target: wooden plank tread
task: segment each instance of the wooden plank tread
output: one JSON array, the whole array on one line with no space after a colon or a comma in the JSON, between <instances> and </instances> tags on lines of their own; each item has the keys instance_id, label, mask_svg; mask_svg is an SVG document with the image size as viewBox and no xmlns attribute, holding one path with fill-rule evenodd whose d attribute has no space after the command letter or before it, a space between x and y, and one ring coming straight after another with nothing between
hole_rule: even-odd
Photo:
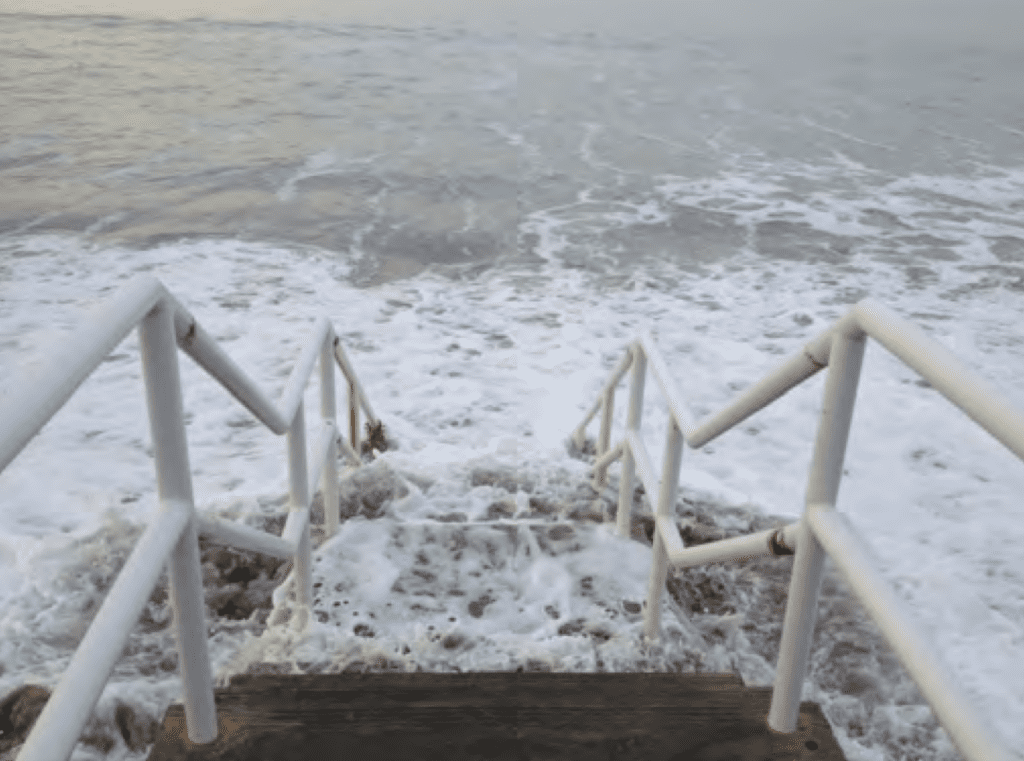
<instances>
[{"instance_id":1,"label":"wooden plank tread","mask_svg":"<svg viewBox=\"0 0 1024 761\"><path fill-rule=\"evenodd\" d=\"M771 688L744 688L739 677L729 674L471 672L467 673L420 672L316 675L254 675L234 678L229 688L216 691L219 736L213 743L199 746L186 739L183 706L171 705L148 761L265 761L313 760L492 760L631 759L653 761L845 761L819 705L802 702L797 731L788 736L772 732L765 723L771 696Z\"/></svg>"}]
</instances>

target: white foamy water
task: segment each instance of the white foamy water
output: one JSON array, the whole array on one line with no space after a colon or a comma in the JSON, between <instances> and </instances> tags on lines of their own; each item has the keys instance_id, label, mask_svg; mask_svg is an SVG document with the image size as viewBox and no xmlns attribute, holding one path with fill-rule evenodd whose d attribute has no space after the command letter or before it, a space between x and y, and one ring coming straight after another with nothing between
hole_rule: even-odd
<instances>
[{"instance_id":1,"label":"white foamy water","mask_svg":"<svg viewBox=\"0 0 1024 761\"><path fill-rule=\"evenodd\" d=\"M291 251L226 241L170 245L145 251L105 250L102 269L74 240L39 237L8 245L8 274L2 292L3 365L30 365L73 324L79 308L99 301L141 270L159 276L238 362L273 395L278 393L316 316L329 316L397 448L381 457L387 464L422 480L378 521L355 518L318 551L319 618L311 641L298 647L287 625L266 630L246 622L214 622L211 651L222 678L255 661L348 663L385 655L427 668L491 669L537 660L557 669L636 668L640 617L614 605L642 602L651 551L645 545L612 536L609 526L580 525L570 542L554 542L551 556L533 549L528 528L470 524L498 497L525 500L493 486L470 486L468 468L504 463L538 482L532 494L561 494L585 482L585 465L567 455L565 443L628 342L642 328L651 327L695 415L714 411L841 315L848 301L837 294L835 268L741 257L697 275L666 267L642 269L626 283L602 286L595 277L551 265L539 271L493 271L463 282L432 273L366 290L349 285L346 265L315 251ZM866 354L839 505L874 546L881 567L972 699L1012 743L1024 742L1017 719L1024 705L1019 663L1024 607L1020 494L1024 479L1021 463L876 344ZM137 340L129 336L1 476L4 568L1 692L26 681L55 684L96 601L89 575L122 552L155 507ZM823 385L819 376L699 452L686 451L681 479L683 495L795 519L799 514ZM843 289L867 292L925 327L1021 406L1020 300L1010 291L985 288L948 299L952 269L940 287L906 287L898 269L863 257L841 269ZM186 358L182 368L196 503L247 511L286 492L284 442L264 430ZM922 751L943 758L941 736L926 715L895 725L882 705L860 739L849 728L864 711L849 705L849 696L820 689L812 672L804 696L823 702L849 759L892 758L903 734L920 738ZM175 673L128 673L120 666L100 708L121 695L158 715L180 688ZM773 664L734 641L732 656L708 646L707 664L739 669L751 683L770 683ZM646 442L659 463L667 413L650 379L644 412ZM465 557L455 562L449 545L460 524L421 525L423 518L455 510L468 515ZM694 647L693 623L677 608L668 642L682 652ZM398 594L398 579L412 578L437 598ZM575 634L595 627L608 636L597 645ZM626 395L620 394L613 437L621 434ZM589 575L597 594L581 595L581 580ZM310 386L306 410L316 410L316 386ZM488 541L504 561L487 563ZM467 612L472 601L483 605L480 617Z\"/></svg>"}]
</instances>

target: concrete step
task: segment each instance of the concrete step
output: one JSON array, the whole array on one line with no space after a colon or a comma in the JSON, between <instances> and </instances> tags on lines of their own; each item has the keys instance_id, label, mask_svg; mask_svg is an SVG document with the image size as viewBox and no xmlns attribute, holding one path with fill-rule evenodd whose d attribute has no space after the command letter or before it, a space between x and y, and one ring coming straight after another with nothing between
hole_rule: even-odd
<instances>
[{"instance_id":1,"label":"concrete step","mask_svg":"<svg viewBox=\"0 0 1024 761\"><path fill-rule=\"evenodd\" d=\"M744 687L740 678L730 674L487 672L466 673L410 673L353 673L322 675L247 675L235 677L227 689L216 691L219 736L212 744L195 745L186 738L183 705L171 705L148 761L306 761L463 760L518 761L578 759L670 761L846 761L818 704L802 702L797 731L789 736L772 732L766 724L772 689Z\"/></svg>"}]
</instances>

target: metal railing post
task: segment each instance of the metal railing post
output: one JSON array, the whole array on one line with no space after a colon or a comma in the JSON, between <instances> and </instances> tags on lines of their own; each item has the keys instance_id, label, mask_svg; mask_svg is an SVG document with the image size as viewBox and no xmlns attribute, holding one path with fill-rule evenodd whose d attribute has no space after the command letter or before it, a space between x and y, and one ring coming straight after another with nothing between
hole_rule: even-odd
<instances>
[{"instance_id":1,"label":"metal railing post","mask_svg":"<svg viewBox=\"0 0 1024 761\"><path fill-rule=\"evenodd\" d=\"M350 378L348 382L349 425L350 431L350 441L353 451L358 455L360 451L359 412L360 403L355 380Z\"/></svg>"},{"instance_id":2,"label":"metal railing post","mask_svg":"<svg viewBox=\"0 0 1024 761\"><path fill-rule=\"evenodd\" d=\"M661 483L657 506L657 517L669 517L673 515L678 485L684 439L683 434L674 418L670 416L663 460ZM652 569L649 581L644 620L644 634L648 641L656 640L660 633L660 606L661 594L665 587L668 569L668 560L667 549L660 531L656 528L654 534Z\"/></svg>"},{"instance_id":3,"label":"metal railing post","mask_svg":"<svg viewBox=\"0 0 1024 761\"><path fill-rule=\"evenodd\" d=\"M180 669L183 681L186 724L189 739L196 743L209 743L217 738L217 723L205 617L205 609L192 486L183 413L180 378L172 311L165 299L139 322L141 355L153 444L159 499L163 502L174 500L187 504L192 516L168 559L170 598L174 613Z\"/></svg>"},{"instance_id":4,"label":"metal railing post","mask_svg":"<svg viewBox=\"0 0 1024 761\"><path fill-rule=\"evenodd\" d=\"M785 615L775 682L767 722L771 729L784 733L795 732L816 616L818 595L822 578L825 551L812 532L808 512L811 505L834 507L842 474L843 463L866 340L864 333L858 330L852 334L840 331L833 336L820 420L806 495L804 515L801 520Z\"/></svg>"},{"instance_id":5,"label":"metal railing post","mask_svg":"<svg viewBox=\"0 0 1024 761\"><path fill-rule=\"evenodd\" d=\"M218 735L198 541L199 531L224 544L281 557L294 557L294 571L274 593L275 609L294 581L298 600L297 625L308 623L312 606L310 512L310 487L322 482L328 533L338 527L337 447L353 454L337 430L333 363L336 359L349 381L352 443L359 447L359 408L363 406L370 420L377 420L327 318L321 318L293 370L277 406L232 361L156 278L145 276L135 280L99 312L88 317L65 344L41 381L29 376L0 409L0 471L4 468L132 329L138 327L156 471L159 510L135 546L23 746L20 757L34 761L68 759L162 571L167 567L182 682L187 735L194 744L214 742ZM282 537L196 513L190 470L177 353L180 347L274 433L288 435L291 508ZM321 364L321 410L324 418L312 470L307 471L303 394L317 358Z\"/></svg>"},{"instance_id":6,"label":"metal railing post","mask_svg":"<svg viewBox=\"0 0 1024 761\"><path fill-rule=\"evenodd\" d=\"M652 568L645 609L644 634L648 641L658 635L659 605L669 564L680 567L732 560L795 554L774 689L767 724L774 731L790 735L796 728L802 687L805 680L826 550L832 557L921 690L959 750L972 761L1023 761L969 705L969 698L959 690L878 571L872 567L866 544L835 506L867 336L880 343L1024 461L1024 415L922 330L866 298L782 365L721 410L694 426L652 338L646 334L629 346L624 357L571 437L576 448L584 448L586 427L602 407L608 408L608 393L636 358L627 427L622 441L613 448L603 445L592 467L595 475L620 457L624 458L618 516L618 534L629 535L633 478L638 475L648 494L659 491ZM700 547L685 548L671 512L679 471L678 435L693 448L702 447L825 367L829 368L802 519L782 529L722 540ZM648 361L668 403L672 427L667 445L662 480L655 473L639 430L644 375L641 360Z\"/></svg>"},{"instance_id":7,"label":"metal railing post","mask_svg":"<svg viewBox=\"0 0 1024 761\"><path fill-rule=\"evenodd\" d=\"M607 390L602 401L602 414L600 430L596 447L596 457L599 458L608 451L609 445L615 394L615 386ZM599 490L606 485L608 464L598 468L595 473L593 482L595 490Z\"/></svg>"},{"instance_id":8,"label":"metal railing post","mask_svg":"<svg viewBox=\"0 0 1024 761\"><path fill-rule=\"evenodd\" d=\"M320 380L321 414L322 418L331 422L336 431L326 454L326 460L321 479L321 490L324 508L324 525L326 538L330 538L337 532L339 521L339 500L337 454L337 431L334 364L334 343L337 339L331 330L320 352Z\"/></svg>"},{"instance_id":9,"label":"metal railing post","mask_svg":"<svg viewBox=\"0 0 1024 761\"><path fill-rule=\"evenodd\" d=\"M631 516L633 492L633 483L635 475L635 460L631 447L627 446L623 450L617 517L617 532L621 537L629 538L631 529ZM647 360L643 351L638 342L631 347L633 354L633 364L630 385L629 404L626 425L627 429L639 431L641 422Z\"/></svg>"},{"instance_id":10,"label":"metal railing post","mask_svg":"<svg viewBox=\"0 0 1024 761\"><path fill-rule=\"evenodd\" d=\"M309 490L307 466L304 403L300 401L287 435L289 478L290 512L309 511ZM307 516L304 527L299 537L294 563L294 579L298 615L307 618L311 615L312 605L312 582L311 551L309 521ZM299 627L304 627L304 621L299 621Z\"/></svg>"}]
</instances>

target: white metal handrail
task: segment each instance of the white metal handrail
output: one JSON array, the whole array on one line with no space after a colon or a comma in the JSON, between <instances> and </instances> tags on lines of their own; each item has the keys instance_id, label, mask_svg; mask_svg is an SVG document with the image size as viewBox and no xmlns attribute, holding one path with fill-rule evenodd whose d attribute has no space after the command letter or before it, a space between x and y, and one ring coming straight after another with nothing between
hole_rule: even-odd
<instances>
[{"instance_id":1,"label":"white metal handrail","mask_svg":"<svg viewBox=\"0 0 1024 761\"><path fill-rule=\"evenodd\" d=\"M617 533L629 537L634 476L638 475L650 500L657 493L652 569L644 611L644 633L651 641L659 636L661 599L669 566L688 567L706 563L795 553L768 725L777 732L792 733L796 728L802 686L805 679L826 552L831 556L916 683L960 752L970 761L1021 761L1024 756L1012 751L971 704L870 558L870 546L835 507L866 337L877 340L1016 455L1024 460L1024 415L934 339L881 304L866 298L784 363L720 411L695 424L650 333L644 333L631 344L571 440L582 450L587 426L600 408L602 416L593 469L595 489L603 487L610 463L622 459L617 518ZM783 528L685 548L673 515L684 439L691 448L701 447L755 413L825 367L829 368L802 519ZM660 480L640 435L644 385L648 361L671 413ZM609 443L615 390L622 377L632 367L627 423L622 441L613 447Z\"/></svg>"},{"instance_id":2,"label":"white metal handrail","mask_svg":"<svg viewBox=\"0 0 1024 761\"><path fill-rule=\"evenodd\" d=\"M138 617L167 563L182 680L188 738L197 743L211 743L218 734L207 640L198 535L233 547L294 559L293 571L273 595L277 603L292 583L297 591L296 627L304 627L311 617L312 589L309 508L314 487L319 481L324 498L325 534L334 535L339 521L337 446L358 466L360 408L372 423L379 423L328 319L320 318L299 357L277 404L271 402L154 276L139 276L87 318L51 355L51 364L42 371L30 372L0 404L0 472L5 468L125 336L137 325L157 475L159 508L132 551L18 755L18 761L52 761L69 758ZM177 348L181 348L273 432L287 436L290 510L281 537L195 511L183 415ZM312 466L307 468L303 391L318 361L320 368L321 427L316 436ZM338 435L336 423L334 363L348 380L350 443Z\"/></svg>"}]
</instances>

